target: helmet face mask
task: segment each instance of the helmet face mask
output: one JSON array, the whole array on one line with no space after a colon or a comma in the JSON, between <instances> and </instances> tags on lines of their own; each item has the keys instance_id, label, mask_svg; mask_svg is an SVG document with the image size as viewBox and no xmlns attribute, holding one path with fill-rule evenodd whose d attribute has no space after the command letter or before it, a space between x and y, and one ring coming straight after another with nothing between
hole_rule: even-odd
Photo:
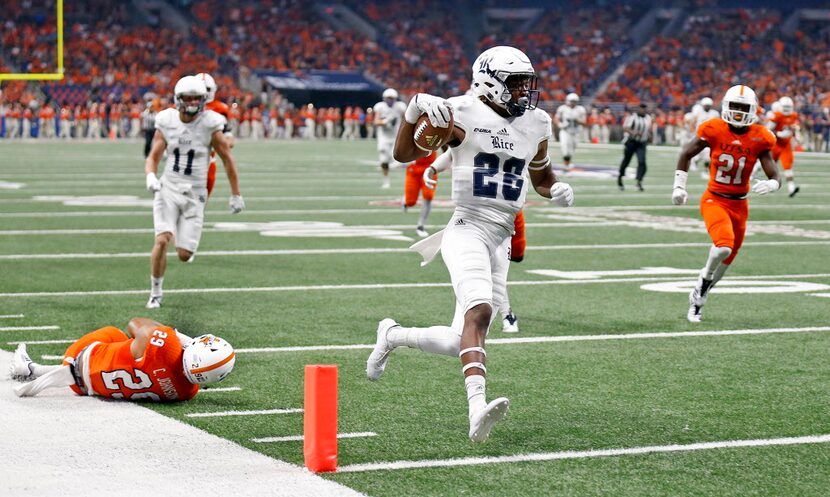
<instances>
[{"instance_id":1,"label":"helmet face mask","mask_svg":"<svg viewBox=\"0 0 830 497\"><path fill-rule=\"evenodd\" d=\"M508 115L515 117L523 115L525 111L535 109L539 99L538 81L535 72L526 55L517 49L505 46L498 46L487 50L478 56L473 65L472 91L474 95L484 98L495 105L505 110Z\"/></svg>"}]
</instances>

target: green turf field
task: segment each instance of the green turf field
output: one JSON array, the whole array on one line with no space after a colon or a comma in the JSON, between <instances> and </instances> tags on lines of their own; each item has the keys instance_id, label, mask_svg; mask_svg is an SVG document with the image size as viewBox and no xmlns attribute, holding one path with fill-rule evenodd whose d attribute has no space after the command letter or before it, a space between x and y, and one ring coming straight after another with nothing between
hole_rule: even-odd
<instances>
[{"instance_id":1,"label":"green turf field","mask_svg":"<svg viewBox=\"0 0 830 497\"><path fill-rule=\"evenodd\" d=\"M103 325L124 326L132 316L150 316L193 335L209 331L228 339L239 351L235 372L219 386L240 388L200 394L193 402L151 408L276 458L302 465L302 441L259 443L251 439L302 434L302 414L188 417L192 413L300 408L304 364L339 364L340 433L374 432L376 436L341 439L339 462L346 472L325 476L369 495L390 497L436 495L515 496L544 495L595 496L820 496L830 488L830 221L830 156L796 155L796 171L802 192L790 199L785 191L751 200L750 233L740 254L705 308L702 324L686 322L687 294L706 258L708 240L695 203L705 183L690 173L691 206L673 207L670 198L676 150L652 146L644 192L618 191L611 177L568 176L576 192L575 208L555 208L531 192L527 212L529 248L524 262L511 266L510 298L522 331L517 335L502 334L499 320L490 332L490 339L539 338L528 342L508 340L488 346L488 397L509 396L512 410L484 445L472 445L467 438L466 400L459 360L396 349L380 382L365 379L365 361L371 348L257 352L264 347L366 345L374 343L377 320L390 316L405 325L449 324L455 304L447 272L440 260L422 269L417 254L405 250L414 240L418 209L405 213L395 205L402 192L403 171L393 170L392 190L381 190L373 142L298 142L240 143L235 149L247 211L234 217L227 209L228 186L220 170L217 191L209 204L201 247L193 265L169 259L163 309L146 311L153 221L139 144L0 143L0 347L11 351L17 341L36 342L28 347L34 359L55 363L68 341ZM622 147L580 147L575 163L616 167ZM427 229L432 233L448 220L452 209L443 202L434 209ZM592 450L661 447L644 454L603 455ZM755 440L757 446L716 448L720 442ZM364 466L415 460L428 467ZM667 451L666 446L711 443L696 450ZM449 200L448 177L439 184L438 200ZM710 332L661 338L659 333ZM446 461L478 457L494 458L482 461ZM613 335L652 334L612 340ZM558 335L572 340L541 341Z\"/></svg>"}]
</instances>

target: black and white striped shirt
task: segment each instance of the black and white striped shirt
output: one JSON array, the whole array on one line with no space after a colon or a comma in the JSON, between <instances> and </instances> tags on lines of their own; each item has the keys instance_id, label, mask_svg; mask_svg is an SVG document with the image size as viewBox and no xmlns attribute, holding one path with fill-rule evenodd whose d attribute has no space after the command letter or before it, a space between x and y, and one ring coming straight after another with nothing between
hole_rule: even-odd
<instances>
[{"instance_id":1,"label":"black and white striped shirt","mask_svg":"<svg viewBox=\"0 0 830 497\"><path fill-rule=\"evenodd\" d=\"M644 143L649 141L652 124L652 117L648 114L641 116L635 113L631 113L625 120L623 126L627 138L629 138Z\"/></svg>"}]
</instances>

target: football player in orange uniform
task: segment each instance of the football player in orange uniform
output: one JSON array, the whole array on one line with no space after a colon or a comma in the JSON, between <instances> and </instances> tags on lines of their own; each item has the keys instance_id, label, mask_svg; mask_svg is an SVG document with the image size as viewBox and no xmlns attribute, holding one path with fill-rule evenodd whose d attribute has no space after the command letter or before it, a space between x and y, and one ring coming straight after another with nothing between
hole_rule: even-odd
<instances>
[{"instance_id":1,"label":"football player in orange uniform","mask_svg":"<svg viewBox=\"0 0 830 497\"><path fill-rule=\"evenodd\" d=\"M40 365L30 360L24 343L19 345L12 360L12 378L20 380L33 380L14 388L18 396L35 396L44 389L68 386L77 394L135 401L143 400L161 402L188 400L194 397L202 386L220 381L230 373L235 363L235 355L230 343L209 333L192 339L172 328L146 318L135 318L130 321L126 332L111 325L86 334L67 348L62 365Z\"/></svg>"},{"instance_id":2,"label":"football player in orange uniform","mask_svg":"<svg viewBox=\"0 0 830 497\"><path fill-rule=\"evenodd\" d=\"M415 231L418 236L423 238L429 235L425 228L427 219L431 210L431 204L435 194L435 189L438 183L431 178L428 184L425 178L425 172L435 161L439 155L437 151L433 151L432 153L425 157L418 158L407 166L404 187L404 194L403 207L404 211L416 204L419 194L423 197L423 200L418 224Z\"/></svg>"},{"instance_id":3,"label":"football player in orange uniform","mask_svg":"<svg viewBox=\"0 0 830 497\"><path fill-rule=\"evenodd\" d=\"M765 127L756 123L757 99L754 90L742 85L735 85L727 91L722 101L721 118L714 118L704 122L697 128L697 136L683 148L677 164L672 199L675 205L685 204L688 200L686 185L690 159L708 146L711 150L710 177L706 191L701 198L700 207L702 216L713 243L705 266L701 271L697 284L690 294L687 318L690 322L700 322L704 305L711 289L721 278L735 258L743 242L748 215L747 195L751 191L762 196L780 189L778 172L772 157L772 150L775 144L775 136ZM768 178L750 187L751 173L757 158Z\"/></svg>"},{"instance_id":4,"label":"football player in orange uniform","mask_svg":"<svg viewBox=\"0 0 830 497\"><path fill-rule=\"evenodd\" d=\"M796 195L800 189L796 184L794 180L793 167L793 147L792 140L794 136L799 130L799 120L798 115L794 110L794 104L792 98L786 96L779 99L780 109L772 112L767 125L776 137L776 143L772 151L772 156L774 161L780 161L787 184L789 196L792 197Z\"/></svg>"},{"instance_id":5,"label":"football player in orange uniform","mask_svg":"<svg viewBox=\"0 0 830 497\"><path fill-rule=\"evenodd\" d=\"M214 111L225 117L226 123L223 132L231 149L234 145L233 134L230 127L230 110L227 104L215 99L218 88L214 79L209 73L200 73L195 76L204 82L208 92L207 100L205 109ZM208 197L212 192L216 178L216 155L215 151L211 150L210 155L211 156L207 179L207 187Z\"/></svg>"}]
</instances>

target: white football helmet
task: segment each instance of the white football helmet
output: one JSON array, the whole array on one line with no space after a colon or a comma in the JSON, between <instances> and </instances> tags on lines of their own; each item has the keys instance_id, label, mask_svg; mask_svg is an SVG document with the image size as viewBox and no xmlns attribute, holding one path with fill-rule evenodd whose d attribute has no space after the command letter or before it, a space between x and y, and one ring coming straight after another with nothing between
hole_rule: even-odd
<instances>
[{"instance_id":1,"label":"white football helmet","mask_svg":"<svg viewBox=\"0 0 830 497\"><path fill-rule=\"evenodd\" d=\"M235 362L235 356L233 348L228 342L211 334L205 334L194 338L184 350L183 355L183 367L185 375L192 384L203 385L217 382L225 378L233 369Z\"/></svg>"},{"instance_id":2,"label":"white football helmet","mask_svg":"<svg viewBox=\"0 0 830 497\"><path fill-rule=\"evenodd\" d=\"M195 75L195 77L201 80L205 85L207 92L207 98L206 103L212 102L215 98L215 95L218 88L216 83L214 79L210 74L206 73L200 73Z\"/></svg>"},{"instance_id":3,"label":"white football helmet","mask_svg":"<svg viewBox=\"0 0 830 497\"><path fill-rule=\"evenodd\" d=\"M794 103L791 97L785 96L780 98L778 102L780 105L780 111L785 115L791 115L794 111Z\"/></svg>"},{"instance_id":4,"label":"white football helmet","mask_svg":"<svg viewBox=\"0 0 830 497\"><path fill-rule=\"evenodd\" d=\"M565 103L576 105L579 101L579 96L575 93L569 93L566 97L565 101L567 102Z\"/></svg>"},{"instance_id":5,"label":"white football helmet","mask_svg":"<svg viewBox=\"0 0 830 497\"><path fill-rule=\"evenodd\" d=\"M398 99L398 93L395 89L391 88L386 88L382 94L382 98L387 101L394 101Z\"/></svg>"},{"instance_id":6,"label":"white football helmet","mask_svg":"<svg viewBox=\"0 0 830 497\"><path fill-rule=\"evenodd\" d=\"M472 88L474 95L483 97L494 104L504 109L512 116L520 116L527 110L535 109L538 102L539 93L535 71L527 55L514 47L506 46L497 46L484 51L476 59L472 68ZM522 90L526 95L521 96L514 101L511 90Z\"/></svg>"},{"instance_id":7,"label":"white football helmet","mask_svg":"<svg viewBox=\"0 0 830 497\"><path fill-rule=\"evenodd\" d=\"M735 85L727 90L722 100L722 106L721 115L722 119L731 125L738 127L744 127L754 123L757 119L757 98L755 92L749 87L742 85Z\"/></svg>"},{"instance_id":8,"label":"white football helmet","mask_svg":"<svg viewBox=\"0 0 830 497\"><path fill-rule=\"evenodd\" d=\"M700 105L706 109L704 110L709 110L713 105L714 103L711 97L705 97L700 100Z\"/></svg>"},{"instance_id":9,"label":"white football helmet","mask_svg":"<svg viewBox=\"0 0 830 497\"><path fill-rule=\"evenodd\" d=\"M174 102L178 110L192 116L197 114L203 110L207 97L207 90L204 83L195 76L184 76L176 84L174 90ZM196 96L200 97L198 105L187 105L182 98L184 96Z\"/></svg>"}]
</instances>

